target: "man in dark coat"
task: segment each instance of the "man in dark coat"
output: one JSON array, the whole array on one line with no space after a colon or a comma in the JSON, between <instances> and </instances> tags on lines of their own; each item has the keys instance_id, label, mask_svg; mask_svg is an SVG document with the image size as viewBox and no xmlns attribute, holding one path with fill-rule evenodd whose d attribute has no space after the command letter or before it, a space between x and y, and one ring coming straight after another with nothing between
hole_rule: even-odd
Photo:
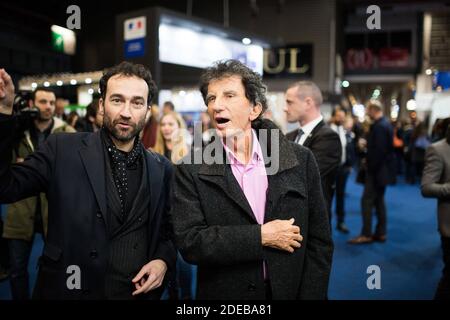
<instances>
[{"instance_id":1,"label":"man in dark coat","mask_svg":"<svg viewBox=\"0 0 450 320\"><path fill-rule=\"evenodd\" d=\"M341 161L342 153L342 149L339 135L335 132L325 123L320 111L320 107L323 101L322 95L320 90L316 84L310 81L300 81L291 85L286 92L286 105L285 110L288 122L293 123L298 121L300 128L291 132L286 135L288 139L310 149L314 155L320 171L321 181L329 218L331 224L331 208L335 187L337 171Z\"/></svg>"},{"instance_id":2,"label":"man in dark coat","mask_svg":"<svg viewBox=\"0 0 450 320\"><path fill-rule=\"evenodd\" d=\"M450 300L450 156L450 126L446 123L447 130L445 139L440 140L432 144L426 151L426 161L421 184L421 190L424 197L436 198L438 204L437 208L438 214L438 227L441 238L441 245L443 253L443 257L444 267L442 272L442 276L435 294L435 300Z\"/></svg>"},{"instance_id":3,"label":"man in dark coat","mask_svg":"<svg viewBox=\"0 0 450 320\"><path fill-rule=\"evenodd\" d=\"M382 242L386 242L386 230L387 226L386 217L387 215L384 197L387 185L395 182L396 174L393 141L393 129L390 123L383 115L383 108L381 104L378 100L372 100L368 103L367 110L367 114L373 122L371 125L367 139L367 152L366 163L362 165L366 167L366 174L363 194L361 204L363 223L361 234L353 239L349 240L349 244L361 244L370 243L374 241ZM377 218L377 225L374 233L372 230L372 211L375 207Z\"/></svg>"},{"instance_id":4,"label":"man in dark coat","mask_svg":"<svg viewBox=\"0 0 450 320\"><path fill-rule=\"evenodd\" d=\"M138 137L156 89L150 73L144 66L124 62L105 72L100 82L101 96L100 109L104 117L104 128L96 133L51 134L41 148L20 163L11 165L12 138L16 117L13 113L14 85L5 70L0 70L0 203L9 203L44 192L48 200L48 232L40 263L34 297L44 299L105 299L159 298L167 269L173 267L176 255L170 236L167 217L172 171L170 163L162 157L147 151L142 147Z\"/></svg>"},{"instance_id":5,"label":"man in dark coat","mask_svg":"<svg viewBox=\"0 0 450 320\"><path fill-rule=\"evenodd\" d=\"M171 213L177 245L186 261L198 265L198 299L234 300L260 299L326 299L333 248L317 165L311 152L307 149L288 141L270 120L262 120L261 115L267 109L266 90L259 75L238 61L228 60L206 69L201 78L201 91L216 128L213 141L205 147L195 148L176 168L173 207Z\"/></svg>"}]
</instances>

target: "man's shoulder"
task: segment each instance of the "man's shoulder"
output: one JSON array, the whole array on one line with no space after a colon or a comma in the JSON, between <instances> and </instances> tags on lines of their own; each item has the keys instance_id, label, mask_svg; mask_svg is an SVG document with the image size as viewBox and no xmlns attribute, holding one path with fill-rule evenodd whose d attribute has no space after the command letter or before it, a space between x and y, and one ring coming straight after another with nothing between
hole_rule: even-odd
<instances>
[{"instance_id":1,"label":"man's shoulder","mask_svg":"<svg viewBox=\"0 0 450 320\"><path fill-rule=\"evenodd\" d=\"M440 140L430 145L429 148L431 150L435 150L437 153L442 154L448 154L449 149L450 151L450 146L445 138Z\"/></svg>"},{"instance_id":2,"label":"man's shoulder","mask_svg":"<svg viewBox=\"0 0 450 320\"><path fill-rule=\"evenodd\" d=\"M95 133L85 132L73 132L59 131L51 134L47 139L48 143L57 143L55 142L66 144L70 144L75 145L93 136L94 134Z\"/></svg>"},{"instance_id":3,"label":"man's shoulder","mask_svg":"<svg viewBox=\"0 0 450 320\"><path fill-rule=\"evenodd\" d=\"M307 161L308 157L312 156L313 155L312 151L308 148L292 141L288 141L288 147L291 148L295 155L301 167L303 164L303 163Z\"/></svg>"},{"instance_id":4,"label":"man's shoulder","mask_svg":"<svg viewBox=\"0 0 450 320\"><path fill-rule=\"evenodd\" d=\"M298 129L295 129L287 133L285 134L287 135L285 135L288 140L293 141L294 141L298 133Z\"/></svg>"},{"instance_id":5,"label":"man's shoulder","mask_svg":"<svg viewBox=\"0 0 450 320\"><path fill-rule=\"evenodd\" d=\"M313 130L312 135L313 141L317 142L320 141L322 142L325 141L331 144L331 143L335 143L336 141L340 141L340 139L338 133L332 129L329 125L325 124L324 124L320 127L316 129L318 130Z\"/></svg>"},{"instance_id":6,"label":"man's shoulder","mask_svg":"<svg viewBox=\"0 0 450 320\"><path fill-rule=\"evenodd\" d=\"M172 168L172 163L164 156L150 149L145 149L144 153L148 160L157 162L158 163L162 164L165 168L170 169Z\"/></svg>"},{"instance_id":7,"label":"man's shoulder","mask_svg":"<svg viewBox=\"0 0 450 320\"><path fill-rule=\"evenodd\" d=\"M77 132L74 128L64 121L56 117L53 117L54 124L53 125L52 133L56 133L63 132L73 133Z\"/></svg>"}]
</instances>

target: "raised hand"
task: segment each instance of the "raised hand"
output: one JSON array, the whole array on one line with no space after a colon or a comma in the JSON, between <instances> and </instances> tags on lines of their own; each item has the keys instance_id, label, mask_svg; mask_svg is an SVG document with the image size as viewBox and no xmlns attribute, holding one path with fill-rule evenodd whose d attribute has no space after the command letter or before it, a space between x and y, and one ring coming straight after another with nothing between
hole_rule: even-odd
<instances>
[{"instance_id":1,"label":"raised hand","mask_svg":"<svg viewBox=\"0 0 450 320\"><path fill-rule=\"evenodd\" d=\"M14 90L14 85L12 80L8 73L3 69L0 69L0 113L7 114L9 115L12 114L13 105L14 97L15 97Z\"/></svg>"}]
</instances>

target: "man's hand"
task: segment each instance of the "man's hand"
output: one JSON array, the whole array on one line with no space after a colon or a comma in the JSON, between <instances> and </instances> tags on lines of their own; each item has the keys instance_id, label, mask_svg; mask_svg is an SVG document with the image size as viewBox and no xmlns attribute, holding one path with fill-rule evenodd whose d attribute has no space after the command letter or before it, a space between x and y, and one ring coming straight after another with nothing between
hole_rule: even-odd
<instances>
[{"instance_id":1,"label":"man's hand","mask_svg":"<svg viewBox=\"0 0 450 320\"><path fill-rule=\"evenodd\" d=\"M14 85L11 78L7 72L3 69L0 69L0 113L11 115L12 113L14 97L15 97L14 90Z\"/></svg>"},{"instance_id":2,"label":"man's hand","mask_svg":"<svg viewBox=\"0 0 450 320\"><path fill-rule=\"evenodd\" d=\"M292 253L295 248L300 248L301 246L300 242L304 239L300 234L300 227L293 225L294 221L294 217L289 220L275 220L267 223L261 226L261 231L262 245L285 251Z\"/></svg>"},{"instance_id":3,"label":"man's hand","mask_svg":"<svg viewBox=\"0 0 450 320\"><path fill-rule=\"evenodd\" d=\"M167 265L164 261L160 259L156 259L151 261L142 268L137 275L132 281L135 285L136 289L132 294L134 296L142 293L146 293L161 286L167 269Z\"/></svg>"}]
</instances>

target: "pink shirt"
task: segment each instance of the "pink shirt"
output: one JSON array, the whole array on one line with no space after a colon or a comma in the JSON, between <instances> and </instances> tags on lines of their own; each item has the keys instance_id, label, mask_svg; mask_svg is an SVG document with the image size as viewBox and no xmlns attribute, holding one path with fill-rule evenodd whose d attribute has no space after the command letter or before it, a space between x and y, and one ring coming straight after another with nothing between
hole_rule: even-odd
<instances>
[{"instance_id":1,"label":"pink shirt","mask_svg":"<svg viewBox=\"0 0 450 320\"><path fill-rule=\"evenodd\" d=\"M233 174L244 193L247 200L257 221L260 225L264 224L266 198L266 194L268 187L268 180L261 147L256 136L256 132L252 129L252 148L251 159L247 165L241 163L230 149L224 144L224 148L227 154Z\"/></svg>"}]
</instances>

